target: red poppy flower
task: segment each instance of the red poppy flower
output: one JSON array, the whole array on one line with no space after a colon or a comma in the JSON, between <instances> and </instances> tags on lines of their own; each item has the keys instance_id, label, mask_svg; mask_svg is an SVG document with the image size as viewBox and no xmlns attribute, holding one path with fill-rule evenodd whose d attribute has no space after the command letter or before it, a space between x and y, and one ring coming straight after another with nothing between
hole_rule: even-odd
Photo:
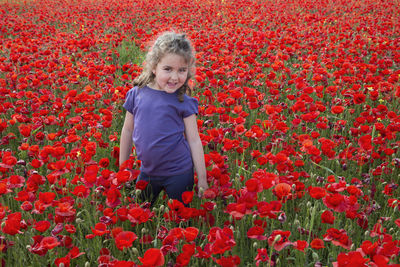
<instances>
[{"instance_id":1,"label":"red poppy flower","mask_svg":"<svg viewBox=\"0 0 400 267\"><path fill-rule=\"evenodd\" d=\"M328 210L324 211L321 215L321 222L324 223L329 224L333 224L335 219L335 217L333 215L332 211Z\"/></svg>"},{"instance_id":2,"label":"red poppy flower","mask_svg":"<svg viewBox=\"0 0 400 267\"><path fill-rule=\"evenodd\" d=\"M361 104L365 102L366 98L366 96L362 93L355 93L353 96L353 102L356 104Z\"/></svg>"},{"instance_id":3,"label":"red poppy flower","mask_svg":"<svg viewBox=\"0 0 400 267\"><path fill-rule=\"evenodd\" d=\"M16 212L8 215L7 219L5 222L3 227L2 228L3 233L5 233L11 235L15 235L21 231L19 231L21 228L21 220L22 216L20 212Z\"/></svg>"},{"instance_id":4,"label":"red poppy flower","mask_svg":"<svg viewBox=\"0 0 400 267\"><path fill-rule=\"evenodd\" d=\"M193 191L185 191L184 193L183 191L182 197L183 203L187 204L191 203L193 199L194 193Z\"/></svg>"},{"instance_id":5,"label":"red poppy flower","mask_svg":"<svg viewBox=\"0 0 400 267\"><path fill-rule=\"evenodd\" d=\"M101 236L110 232L107 228L107 225L101 222L95 225L95 228L91 227L91 229L94 235L99 236Z\"/></svg>"},{"instance_id":6,"label":"red poppy flower","mask_svg":"<svg viewBox=\"0 0 400 267\"><path fill-rule=\"evenodd\" d=\"M153 248L149 248L145 253L143 257L138 257L138 258L143 265L143 267L152 267L163 266L165 261L164 258L164 256L160 250L161 249Z\"/></svg>"},{"instance_id":7,"label":"red poppy flower","mask_svg":"<svg viewBox=\"0 0 400 267\"><path fill-rule=\"evenodd\" d=\"M308 189L308 191L311 197L315 199L319 199L323 198L326 194L326 190L325 189L320 187L316 187L310 186Z\"/></svg>"},{"instance_id":8,"label":"red poppy flower","mask_svg":"<svg viewBox=\"0 0 400 267\"><path fill-rule=\"evenodd\" d=\"M40 242L40 246L44 247L45 249L50 250L60 245L61 244L58 240L57 238L53 237L44 237Z\"/></svg>"},{"instance_id":9,"label":"red poppy flower","mask_svg":"<svg viewBox=\"0 0 400 267\"><path fill-rule=\"evenodd\" d=\"M46 221L40 221L35 223L34 227L37 231L41 232L45 232L51 225L51 223L50 222L45 220Z\"/></svg>"},{"instance_id":10,"label":"red poppy flower","mask_svg":"<svg viewBox=\"0 0 400 267\"><path fill-rule=\"evenodd\" d=\"M366 267L370 265L365 264L370 260L365 258L364 258L360 252L356 251L352 251L348 253L340 253L337 258L337 262L334 262L333 265L335 267L347 266L351 266Z\"/></svg>"},{"instance_id":11,"label":"red poppy flower","mask_svg":"<svg viewBox=\"0 0 400 267\"><path fill-rule=\"evenodd\" d=\"M331 108L331 112L334 114L339 114L343 112L344 111L344 107L342 106L334 106Z\"/></svg>"},{"instance_id":12,"label":"red poppy flower","mask_svg":"<svg viewBox=\"0 0 400 267\"><path fill-rule=\"evenodd\" d=\"M269 256L268 254L268 250L265 248L261 248L263 249L257 249L257 253L258 251L256 258L255 257L256 265L257 267L263 262L269 262L270 265L271 263L271 266L274 266L274 262L270 262Z\"/></svg>"},{"instance_id":13,"label":"red poppy flower","mask_svg":"<svg viewBox=\"0 0 400 267\"><path fill-rule=\"evenodd\" d=\"M318 250L324 248L325 248L324 243L324 241L322 239L316 238L312 240L310 244L311 248Z\"/></svg>"},{"instance_id":14,"label":"red poppy flower","mask_svg":"<svg viewBox=\"0 0 400 267\"><path fill-rule=\"evenodd\" d=\"M291 190L292 192L292 188L289 184L285 183L280 183L275 186L273 191L275 195L276 195L279 200L284 200L284 201L292 196Z\"/></svg>"},{"instance_id":15,"label":"red poppy flower","mask_svg":"<svg viewBox=\"0 0 400 267\"><path fill-rule=\"evenodd\" d=\"M264 229L262 227L258 226L252 226L247 232L247 237L250 238L260 240L266 240L268 237L264 235Z\"/></svg>"},{"instance_id":16,"label":"red poppy flower","mask_svg":"<svg viewBox=\"0 0 400 267\"><path fill-rule=\"evenodd\" d=\"M136 189L143 190L146 188L149 182L147 181L141 180L137 182L136 185Z\"/></svg>"},{"instance_id":17,"label":"red poppy flower","mask_svg":"<svg viewBox=\"0 0 400 267\"><path fill-rule=\"evenodd\" d=\"M350 247L352 243L345 230L343 229L339 230L334 228L329 228L324 236L324 240L326 241L330 241L336 246L340 246L346 249L350 249Z\"/></svg>"},{"instance_id":18,"label":"red poppy flower","mask_svg":"<svg viewBox=\"0 0 400 267\"><path fill-rule=\"evenodd\" d=\"M274 230L268 238L268 242L269 246L273 246L275 250L280 251L286 247L294 244L288 239L291 233L290 231Z\"/></svg>"},{"instance_id":19,"label":"red poppy flower","mask_svg":"<svg viewBox=\"0 0 400 267\"><path fill-rule=\"evenodd\" d=\"M118 233L115 238L115 243L117 247L119 250L123 250L124 248L128 248L132 246L132 244L137 238L136 234L130 231L123 231L119 233Z\"/></svg>"},{"instance_id":20,"label":"red poppy flower","mask_svg":"<svg viewBox=\"0 0 400 267\"><path fill-rule=\"evenodd\" d=\"M87 186L91 187L96 182L98 170L99 170L99 166L97 165L90 165L86 167L83 179L87 185Z\"/></svg>"},{"instance_id":21,"label":"red poppy flower","mask_svg":"<svg viewBox=\"0 0 400 267\"><path fill-rule=\"evenodd\" d=\"M324 204L329 208L334 210L335 211L339 212L343 212L347 210L349 208L348 197L340 194L339 193L336 193L332 194L328 194L323 200Z\"/></svg>"},{"instance_id":22,"label":"red poppy flower","mask_svg":"<svg viewBox=\"0 0 400 267\"><path fill-rule=\"evenodd\" d=\"M199 232L199 229L198 229L194 227L187 227L187 228L183 230L183 233L187 242L191 242L194 241L194 240L197 236Z\"/></svg>"},{"instance_id":23,"label":"red poppy flower","mask_svg":"<svg viewBox=\"0 0 400 267\"><path fill-rule=\"evenodd\" d=\"M358 143L362 149L368 152L372 150L372 139L371 135L366 135L361 137L360 137L358 141Z\"/></svg>"},{"instance_id":24,"label":"red poppy flower","mask_svg":"<svg viewBox=\"0 0 400 267\"><path fill-rule=\"evenodd\" d=\"M309 246L307 242L308 241L301 240L297 240L297 241L293 243L294 248L295 248L300 251L304 252L305 249Z\"/></svg>"}]
</instances>

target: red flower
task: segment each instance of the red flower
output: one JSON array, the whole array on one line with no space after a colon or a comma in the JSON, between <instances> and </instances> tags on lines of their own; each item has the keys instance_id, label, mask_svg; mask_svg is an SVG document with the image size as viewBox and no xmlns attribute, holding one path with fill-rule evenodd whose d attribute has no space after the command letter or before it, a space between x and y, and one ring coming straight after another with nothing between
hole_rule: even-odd
<instances>
[{"instance_id":1,"label":"red flower","mask_svg":"<svg viewBox=\"0 0 400 267\"><path fill-rule=\"evenodd\" d=\"M359 138L358 143L362 149L368 152L372 150L372 136L370 135L366 135Z\"/></svg>"},{"instance_id":2,"label":"red flower","mask_svg":"<svg viewBox=\"0 0 400 267\"><path fill-rule=\"evenodd\" d=\"M263 262L269 262L271 266L274 266L274 262L270 261L268 254L268 252L266 248L261 248L263 249L257 249L258 254L257 255L255 259L257 267Z\"/></svg>"},{"instance_id":3,"label":"red flower","mask_svg":"<svg viewBox=\"0 0 400 267\"><path fill-rule=\"evenodd\" d=\"M378 243L376 242L372 243L371 241L367 240L363 241L363 242L360 247L365 254L370 255L374 255L376 252L378 245Z\"/></svg>"},{"instance_id":4,"label":"red flower","mask_svg":"<svg viewBox=\"0 0 400 267\"><path fill-rule=\"evenodd\" d=\"M323 198L326 194L326 190L324 188L318 187L314 187L310 186L309 188L308 186L308 191L311 197L315 199L319 199Z\"/></svg>"},{"instance_id":5,"label":"red flower","mask_svg":"<svg viewBox=\"0 0 400 267\"><path fill-rule=\"evenodd\" d=\"M353 96L353 102L356 104L361 104L365 102L366 98L366 96L364 94L360 93L355 93Z\"/></svg>"},{"instance_id":6,"label":"red flower","mask_svg":"<svg viewBox=\"0 0 400 267\"><path fill-rule=\"evenodd\" d=\"M235 267L240 265L240 258L236 255L232 256L230 256L224 257L224 256L219 259L215 259L214 261L218 264L223 267Z\"/></svg>"},{"instance_id":7,"label":"red flower","mask_svg":"<svg viewBox=\"0 0 400 267\"><path fill-rule=\"evenodd\" d=\"M51 224L50 222L45 220L46 221L41 221L37 222L34 226L35 229L40 232L44 232L49 228Z\"/></svg>"},{"instance_id":8,"label":"red flower","mask_svg":"<svg viewBox=\"0 0 400 267\"><path fill-rule=\"evenodd\" d=\"M333 193L335 194L328 194L323 200L324 204L329 208L334 210L335 211L339 212L343 212L347 210L349 206L348 200L348 196L344 196L338 193Z\"/></svg>"},{"instance_id":9,"label":"red flower","mask_svg":"<svg viewBox=\"0 0 400 267\"><path fill-rule=\"evenodd\" d=\"M290 231L274 230L268 239L268 242L269 246L273 246L275 250L280 251L286 247L290 245L293 245L293 243L288 239L291 233Z\"/></svg>"},{"instance_id":10,"label":"red flower","mask_svg":"<svg viewBox=\"0 0 400 267\"><path fill-rule=\"evenodd\" d=\"M153 248L149 248L145 253L143 257L138 257L138 258L143 265L141 266L146 267L152 267L163 266L165 261L164 258L164 256L160 250L161 249Z\"/></svg>"},{"instance_id":11,"label":"red flower","mask_svg":"<svg viewBox=\"0 0 400 267\"><path fill-rule=\"evenodd\" d=\"M183 233L187 242L192 242L197 236L199 232L199 229L198 229L194 227L186 227L188 228L184 229Z\"/></svg>"},{"instance_id":12,"label":"red flower","mask_svg":"<svg viewBox=\"0 0 400 267\"><path fill-rule=\"evenodd\" d=\"M141 180L137 182L136 185L136 189L143 190L146 188L149 182L147 181Z\"/></svg>"},{"instance_id":13,"label":"red flower","mask_svg":"<svg viewBox=\"0 0 400 267\"><path fill-rule=\"evenodd\" d=\"M3 233L5 233L11 235L15 235L20 232L21 224L21 213L19 212L15 212L17 213L12 213L8 215L7 220L6 220L4 225L2 228Z\"/></svg>"},{"instance_id":14,"label":"red flower","mask_svg":"<svg viewBox=\"0 0 400 267\"><path fill-rule=\"evenodd\" d=\"M88 165L85 170L84 177L83 177L85 182L87 186L91 187L95 183L97 179L97 175L99 168L99 166L97 165Z\"/></svg>"},{"instance_id":15,"label":"red flower","mask_svg":"<svg viewBox=\"0 0 400 267\"><path fill-rule=\"evenodd\" d=\"M336 246L340 246L346 249L350 249L350 247L352 243L348 236L347 235L346 231L343 229L339 230L334 228L330 228L324 236L324 240L326 241L330 241Z\"/></svg>"},{"instance_id":16,"label":"red flower","mask_svg":"<svg viewBox=\"0 0 400 267\"><path fill-rule=\"evenodd\" d=\"M265 240L268 238L262 234L264 234L264 229L262 227L258 226L253 226L255 227L251 227L247 232L247 234L248 238L252 238L260 240Z\"/></svg>"},{"instance_id":17,"label":"red flower","mask_svg":"<svg viewBox=\"0 0 400 267\"><path fill-rule=\"evenodd\" d=\"M193 191L185 191L184 193L183 191L182 197L183 203L187 204L191 203L193 199L194 193Z\"/></svg>"},{"instance_id":18,"label":"red flower","mask_svg":"<svg viewBox=\"0 0 400 267\"><path fill-rule=\"evenodd\" d=\"M308 247L309 246L307 242L308 241L301 240L299 240L293 243L294 247L295 248L300 251L304 252L304 249Z\"/></svg>"},{"instance_id":19,"label":"red flower","mask_svg":"<svg viewBox=\"0 0 400 267\"><path fill-rule=\"evenodd\" d=\"M339 114L343 112L344 111L344 107L342 106L334 106L331 108L331 112L334 114Z\"/></svg>"},{"instance_id":20,"label":"red flower","mask_svg":"<svg viewBox=\"0 0 400 267\"><path fill-rule=\"evenodd\" d=\"M48 250L52 249L60 245L61 244L58 240L57 238L53 237L44 237L40 242L40 246L41 246Z\"/></svg>"},{"instance_id":21,"label":"red flower","mask_svg":"<svg viewBox=\"0 0 400 267\"><path fill-rule=\"evenodd\" d=\"M115 238L115 243L117 247L119 250L123 250L124 248L128 248L132 246L132 244L137 238L136 234L130 231L123 231L119 233L118 233Z\"/></svg>"},{"instance_id":22,"label":"red flower","mask_svg":"<svg viewBox=\"0 0 400 267\"><path fill-rule=\"evenodd\" d=\"M273 191L275 195L276 195L279 200L283 200L284 201L292 196L291 190L292 192L292 188L289 184L285 183L280 183L276 185Z\"/></svg>"},{"instance_id":23,"label":"red flower","mask_svg":"<svg viewBox=\"0 0 400 267\"><path fill-rule=\"evenodd\" d=\"M365 267L369 266L365 263L369 261L369 259L365 259L360 252L356 251L352 251L348 253L341 253L338 255L337 262L334 262L333 265L335 267L350 267L354 266L361 267Z\"/></svg>"},{"instance_id":24,"label":"red flower","mask_svg":"<svg viewBox=\"0 0 400 267\"><path fill-rule=\"evenodd\" d=\"M324 241L322 239L316 238L313 240L312 240L310 244L311 248L318 250L324 248L325 248L324 243Z\"/></svg>"},{"instance_id":25,"label":"red flower","mask_svg":"<svg viewBox=\"0 0 400 267\"><path fill-rule=\"evenodd\" d=\"M91 229L94 235L99 236L101 236L110 232L107 228L106 224L105 224L101 222L95 225L95 228L91 227Z\"/></svg>"},{"instance_id":26,"label":"red flower","mask_svg":"<svg viewBox=\"0 0 400 267\"><path fill-rule=\"evenodd\" d=\"M333 215L332 211L328 210L324 211L321 215L321 219L322 223L331 224L333 224L335 219L335 217Z\"/></svg>"}]
</instances>

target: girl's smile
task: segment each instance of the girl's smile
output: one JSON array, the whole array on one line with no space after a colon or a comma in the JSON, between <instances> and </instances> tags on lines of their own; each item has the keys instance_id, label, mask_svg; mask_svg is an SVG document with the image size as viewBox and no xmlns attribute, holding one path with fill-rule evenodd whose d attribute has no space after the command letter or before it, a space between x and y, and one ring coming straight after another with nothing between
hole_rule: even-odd
<instances>
[{"instance_id":1,"label":"girl's smile","mask_svg":"<svg viewBox=\"0 0 400 267\"><path fill-rule=\"evenodd\" d=\"M150 86L154 89L164 91L168 93L173 93L177 90L186 82L188 74L188 64L182 56L175 54L170 53L161 58L160 62L156 66L153 70L153 74L155 75L154 82Z\"/></svg>"}]
</instances>

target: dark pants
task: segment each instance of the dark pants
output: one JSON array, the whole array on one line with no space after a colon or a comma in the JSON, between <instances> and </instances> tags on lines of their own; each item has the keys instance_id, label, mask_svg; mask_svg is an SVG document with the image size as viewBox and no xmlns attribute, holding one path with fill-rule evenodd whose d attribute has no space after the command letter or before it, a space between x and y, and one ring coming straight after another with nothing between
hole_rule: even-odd
<instances>
[{"instance_id":1,"label":"dark pants","mask_svg":"<svg viewBox=\"0 0 400 267\"><path fill-rule=\"evenodd\" d=\"M185 172L185 173L173 176L150 176L143 172L141 172L139 176L137 181L145 180L149 182L146 188L142 193L141 198L147 201L151 201L151 205L153 205L161 191L164 188L169 198L178 200L183 203L182 198L182 193L186 191L192 191L194 183L194 174L193 169Z\"/></svg>"}]
</instances>

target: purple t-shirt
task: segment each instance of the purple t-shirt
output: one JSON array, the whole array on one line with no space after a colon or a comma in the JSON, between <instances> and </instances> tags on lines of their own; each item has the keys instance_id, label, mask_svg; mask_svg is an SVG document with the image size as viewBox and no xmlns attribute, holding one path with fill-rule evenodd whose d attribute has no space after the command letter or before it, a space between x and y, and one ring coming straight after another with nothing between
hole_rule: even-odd
<instances>
[{"instance_id":1,"label":"purple t-shirt","mask_svg":"<svg viewBox=\"0 0 400 267\"><path fill-rule=\"evenodd\" d=\"M198 102L195 98L184 95L184 102L179 102L176 92L171 94L163 91L153 89L146 86L142 88L135 87L127 92L126 99L123 107L134 115L134 129L132 138L135 146L138 159L142 161L141 171L149 175L158 176L168 176L181 174L192 168L193 164L189 145L184 136L184 125L183 118L198 113Z\"/></svg>"}]
</instances>

